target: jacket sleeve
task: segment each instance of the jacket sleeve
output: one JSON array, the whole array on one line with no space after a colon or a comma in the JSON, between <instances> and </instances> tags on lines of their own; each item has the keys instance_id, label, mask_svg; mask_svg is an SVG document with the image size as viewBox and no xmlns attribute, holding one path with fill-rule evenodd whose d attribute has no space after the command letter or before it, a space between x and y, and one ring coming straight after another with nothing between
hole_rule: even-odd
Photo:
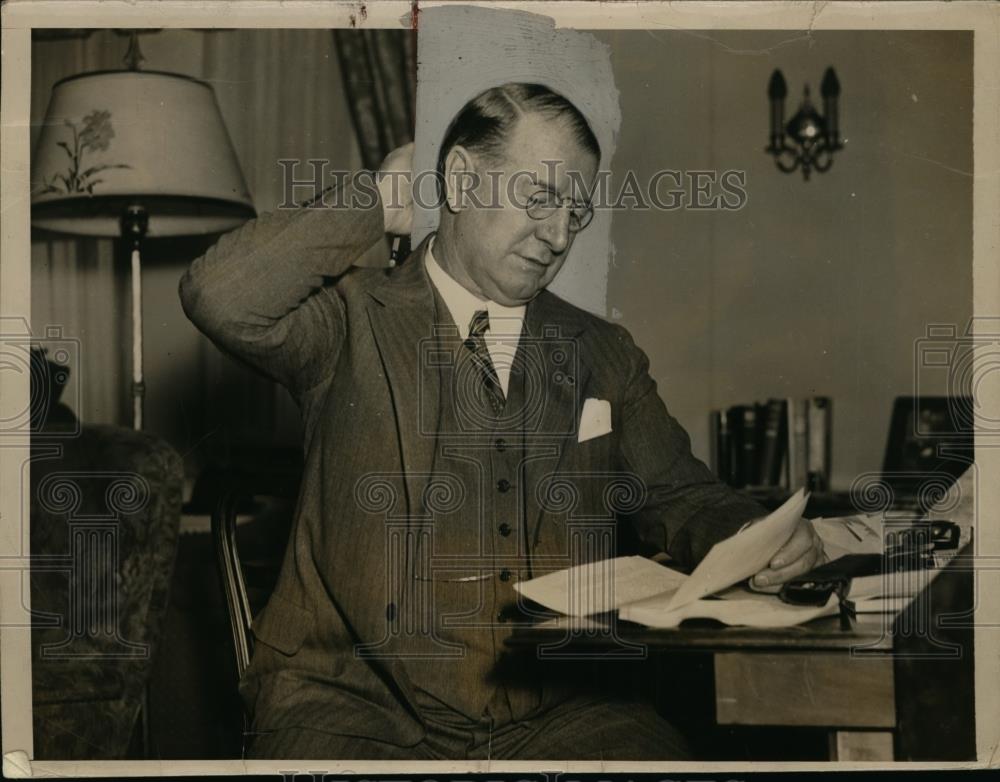
<instances>
[{"instance_id":1,"label":"jacket sleeve","mask_svg":"<svg viewBox=\"0 0 1000 782\"><path fill-rule=\"evenodd\" d=\"M202 256L193 261L179 282L179 293L183 308L190 320L221 349L282 384L297 398L331 375L346 330L344 306L332 283L384 235L383 211L370 175L353 175L335 193L329 192L316 206L266 213L224 236Z\"/></svg>"},{"instance_id":2,"label":"jacket sleeve","mask_svg":"<svg viewBox=\"0 0 1000 782\"><path fill-rule=\"evenodd\" d=\"M649 376L649 359L634 343L625 329L617 326L623 354L628 357L629 367L622 418L621 455L626 468L642 480L646 488L646 503L631 518L641 539L667 553L682 566L692 568L704 557L715 543L733 534L747 521L766 515L766 511L757 503L738 494L716 478L706 465L691 454L689 435L669 412L657 392L656 382Z\"/></svg>"}]
</instances>

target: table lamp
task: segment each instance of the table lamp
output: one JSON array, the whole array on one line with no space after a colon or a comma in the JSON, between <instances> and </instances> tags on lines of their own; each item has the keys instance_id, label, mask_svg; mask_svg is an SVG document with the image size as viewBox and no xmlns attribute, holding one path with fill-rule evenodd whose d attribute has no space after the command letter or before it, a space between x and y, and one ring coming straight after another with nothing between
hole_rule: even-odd
<instances>
[{"instance_id":1,"label":"table lamp","mask_svg":"<svg viewBox=\"0 0 1000 782\"><path fill-rule=\"evenodd\" d=\"M134 60L132 69L86 73L66 78L55 84L32 160L31 222L39 228L81 236L120 237L131 245L131 288L133 339L133 426L142 429L144 387L142 329L141 246L145 238L219 233L232 229L256 214L211 86L201 81L179 74L139 70Z\"/></svg>"}]
</instances>

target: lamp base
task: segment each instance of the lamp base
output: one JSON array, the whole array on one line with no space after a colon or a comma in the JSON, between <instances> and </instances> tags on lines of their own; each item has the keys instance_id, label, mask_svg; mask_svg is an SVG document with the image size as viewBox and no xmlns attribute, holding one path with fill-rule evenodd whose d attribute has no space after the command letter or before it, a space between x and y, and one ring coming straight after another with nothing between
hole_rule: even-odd
<instances>
[{"instance_id":1,"label":"lamp base","mask_svg":"<svg viewBox=\"0 0 1000 782\"><path fill-rule=\"evenodd\" d=\"M132 204L125 208L121 221L121 233L123 238L130 241L132 246L131 257L131 287L133 338L133 377L132 382L133 428L140 431L143 426L143 405L145 390L143 371L142 304L140 247L148 226L148 214L143 206Z\"/></svg>"}]
</instances>

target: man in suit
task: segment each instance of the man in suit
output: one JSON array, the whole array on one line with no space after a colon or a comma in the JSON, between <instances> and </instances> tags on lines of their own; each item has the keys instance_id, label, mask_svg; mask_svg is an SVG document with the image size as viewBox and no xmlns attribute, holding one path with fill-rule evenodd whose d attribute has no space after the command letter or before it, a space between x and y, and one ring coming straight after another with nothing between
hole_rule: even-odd
<instances>
[{"instance_id":1,"label":"man in suit","mask_svg":"<svg viewBox=\"0 0 1000 782\"><path fill-rule=\"evenodd\" d=\"M587 121L567 99L539 85L510 84L484 91L461 110L443 140L439 166L445 188L439 228L399 267L387 270L353 268L352 263L386 234L408 234L413 208L398 178L381 177L377 197L359 175L347 180L335 199L340 206L368 202L371 208L311 208L263 215L225 238L192 264L180 284L185 312L217 345L288 387L301 409L304 423L305 470L290 540L275 593L252 627L257 643L240 691L253 717L250 753L255 757L412 759L545 758L655 759L684 757L684 741L649 704L587 686L566 667L505 653L504 639L531 613L512 587L519 580L615 553L617 525L630 525L641 540L690 568L717 542L763 512L759 506L733 493L691 454L688 437L660 400L645 357L624 329L575 308L546 290L592 215L574 185L595 180L600 150ZM778 582L809 569L822 554L818 538L805 521L760 577ZM382 171L408 171L412 150L390 154Z\"/></svg>"}]
</instances>

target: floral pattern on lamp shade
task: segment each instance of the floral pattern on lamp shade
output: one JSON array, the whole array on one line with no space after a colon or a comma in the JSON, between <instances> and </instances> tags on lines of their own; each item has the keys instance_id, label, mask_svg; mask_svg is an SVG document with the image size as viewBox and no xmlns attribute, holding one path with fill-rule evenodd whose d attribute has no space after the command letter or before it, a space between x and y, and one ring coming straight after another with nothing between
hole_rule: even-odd
<instances>
[{"instance_id":1,"label":"floral pattern on lamp shade","mask_svg":"<svg viewBox=\"0 0 1000 782\"><path fill-rule=\"evenodd\" d=\"M65 152L69 159L68 170L64 173L57 173L45 181L37 194L60 193L58 194L93 194L94 190L103 180L96 177L100 172L111 169L131 168L128 164L114 163L94 165L84 169L84 160L86 153L107 151L115 134L111 121L111 111L95 109L85 116L80 124L64 119L65 124L72 132L72 142L60 141L56 142Z\"/></svg>"}]
</instances>

